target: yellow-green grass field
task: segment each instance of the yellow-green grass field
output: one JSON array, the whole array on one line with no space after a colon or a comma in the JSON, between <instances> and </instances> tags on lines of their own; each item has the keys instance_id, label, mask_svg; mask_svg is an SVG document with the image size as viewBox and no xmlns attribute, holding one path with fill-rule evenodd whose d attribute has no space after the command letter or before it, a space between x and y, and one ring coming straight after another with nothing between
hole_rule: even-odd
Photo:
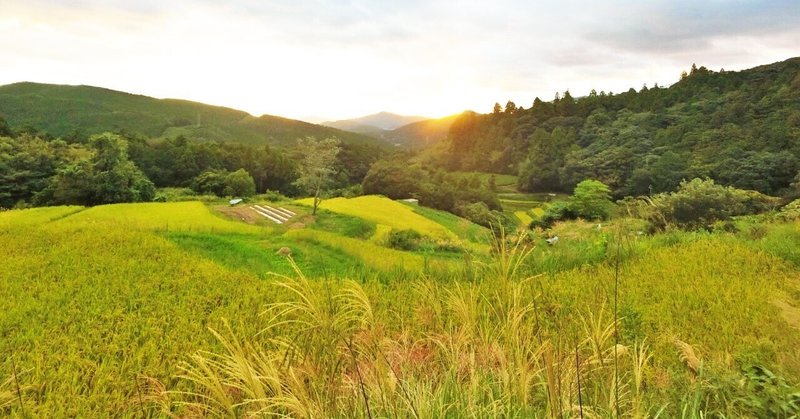
<instances>
[{"instance_id":1,"label":"yellow-green grass field","mask_svg":"<svg viewBox=\"0 0 800 419\"><path fill-rule=\"evenodd\" d=\"M565 195L556 194L555 196L545 193L525 193L516 192L512 193L502 193L498 195L504 212L518 220L520 226L528 227L531 221L535 220L542 216L549 203L552 202L565 199Z\"/></svg>"},{"instance_id":2,"label":"yellow-green grass field","mask_svg":"<svg viewBox=\"0 0 800 419\"><path fill-rule=\"evenodd\" d=\"M0 212L0 228L17 228L27 226L40 224L55 220L75 213L84 210L84 207L78 206L61 206L57 207L45 207L22 210L12 210Z\"/></svg>"},{"instance_id":3,"label":"yellow-green grass field","mask_svg":"<svg viewBox=\"0 0 800 419\"><path fill-rule=\"evenodd\" d=\"M173 383L177 366L186 354L205 347L215 347L213 337L206 333L206 326L219 325L223 318L250 319L248 329L258 328L257 312L273 292L271 271L283 275L295 273L286 258L275 253L286 246L302 270L312 276L368 276L364 272L395 274L408 271L421 272L427 261L420 255L390 249L323 230L290 230L248 224L216 214L201 202L104 205L92 208L56 207L0 212L0 240L3 244L0 275L0 352L0 407L15 397L3 399L5 392L13 366L18 366L28 412L40 416L103 416L108 414L135 415L138 408L132 398L139 379L146 376ZM353 230L352 235L363 229L356 221L333 214L318 217L318 228ZM248 315L235 314L239 310L248 311Z\"/></svg>"},{"instance_id":4,"label":"yellow-green grass field","mask_svg":"<svg viewBox=\"0 0 800 419\"><path fill-rule=\"evenodd\" d=\"M405 269L415 272L421 272L424 267L424 260L422 256L379 246L370 242L347 237L328 232L304 229L305 230L293 230L286 233L289 238L316 243L325 246L343 251L372 268L383 270Z\"/></svg>"},{"instance_id":5,"label":"yellow-green grass field","mask_svg":"<svg viewBox=\"0 0 800 419\"><path fill-rule=\"evenodd\" d=\"M530 225L530 224L533 220L533 219L528 212L524 211L515 211L514 214L521 224L521 225L526 226Z\"/></svg>"},{"instance_id":6,"label":"yellow-green grass field","mask_svg":"<svg viewBox=\"0 0 800 419\"><path fill-rule=\"evenodd\" d=\"M220 322L223 317L249 318L255 331L258 311L269 291L267 283L255 277L227 269L209 260L183 251L168 239L148 231L132 227L128 221L117 224L107 218L94 224L90 218L76 219L74 226L67 217L57 221L0 231L3 250L0 256L0 334L0 382L11 375L14 365L23 388L25 413L31 417L78 417L133 416L138 413L133 398L140 377L152 375L169 382L184 354L214 343L207 335L206 327ZM210 228L225 222L211 217L212 223L204 226L193 219L191 226ZM20 408L14 414L24 418ZM170 208L164 204L157 213Z\"/></svg>"},{"instance_id":7,"label":"yellow-green grass field","mask_svg":"<svg viewBox=\"0 0 800 419\"><path fill-rule=\"evenodd\" d=\"M128 228L137 229L165 231L204 231L238 233L264 233L267 229L229 220L213 213L203 203L195 201L188 202L119 204L98 206L89 208L63 220L63 224L74 225L81 224L88 227L95 226L101 229L103 224L110 223L116 226L123 225Z\"/></svg>"},{"instance_id":8,"label":"yellow-green grass field","mask_svg":"<svg viewBox=\"0 0 800 419\"><path fill-rule=\"evenodd\" d=\"M622 218L600 226L580 221L556 224L559 243L547 247L540 236L501 246L490 254L466 256L456 264L383 247L369 238L385 228L324 211L304 229L269 228L228 219L198 202L38 209L0 212L0 417L248 417L262 415L304 417L566 417L614 417L742 417L787 417L800 377L800 323L800 224L743 222L738 233L671 232L650 236L638 234L642 224ZM464 227L458 233L403 204L398 205L461 238L477 233L455 219L446 222ZM308 279L298 279L289 260L275 253L287 246Z\"/></svg>"},{"instance_id":9,"label":"yellow-green grass field","mask_svg":"<svg viewBox=\"0 0 800 419\"><path fill-rule=\"evenodd\" d=\"M322 201L320 208L365 219L380 224L386 225L398 230L412 229L424 235L443 239L456 238L455 234L443 226L415 212L406 205L381 196L370 195L353 198L336 198ZM313 197L296 202L309 206L313 205Z\"/></svg>"}]
</instances>

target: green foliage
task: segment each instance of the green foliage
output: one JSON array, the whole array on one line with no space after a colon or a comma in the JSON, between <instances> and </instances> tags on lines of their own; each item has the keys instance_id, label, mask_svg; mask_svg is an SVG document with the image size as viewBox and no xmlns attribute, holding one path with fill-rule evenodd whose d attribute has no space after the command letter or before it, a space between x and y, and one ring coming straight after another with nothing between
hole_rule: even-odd
<instances>
[{"instance_id":1,"label":"green foliage","mask_svg":"<svg viewBox=\"0 0 800 419\"><path fill-rule=\"evenodd\" d=\"M485 183L478 173L446 173L442 171L429 172L418 165L409 164L401 159L384 160L374 163L364 180L363 186L365 194L380 194L396 199L417 198L422 205L461 215L465 214L463 207L481 202L491 210L498 210L502 208L495 192L488 187L488 179Z\"/></svg>"},{"instance_id":2,"label":"green foliage","mask_svg":"<svg viewBox=\"0 0 800 419\"><path fill-rule=\"evenodd\" d=\"M595 93L576 99L566 93L551 102L536 99L530 109L515 108L512 112L499 111L484 115L464 113L455 120L444 143L428 151L427 160L436 167L452 170L519 174L519 187L527 191L568 191L583 179L596 179L608 185L616 198L674 191L682 179L709 177L722 184L769 194L790 195L789 187L800 166L800 103L797 99L797 74L800 69L800 58L737 72L695 71L668 88L657 87L618 94Z\"/></svg>"},{"instance_id":3,"label":"green foliage","mask_svg":"<svg viewBox=\"0 0 800 419\"><path fill-rule=\"evenodd\" d=\"M550 134L544 128L538 127L529 138L528 158L519 164L519 186L522 190L531 191L547 191L562 190L563 186L560 176L560 169L564 164L565 158L571 144L576 142L576 133L574 129L555 128Z\"/></svg>"},{"instance_id":4,"label":"green foliage","mask_svg":"<svg viewBox=\"0 0 800 419\"><path fill-rule=\"evenodd\" d=\"M497 234L501 234L502 231L514 231L516 227L516 222L509 216L502 212L490 209L483 201L470 204L464 204L456 207L454 213L474 223L491 229Z\"/></svg>"},{"instance_id":5,"label":"green foliage","mask_svg":"<svg viewBox=\"0 0 800 419\"><path fill-rule=\"evenodd\" d=\"M768 369L761 366L750 366L744 370L744 386L737 401L747 407L751 414L757 417L795 417L800 416L800 392L790 386L783 377L778 376Z\"/></svg>"},{"instance_id":6,"label":"green foliage","mask_svg":"<svg viewBox=\"0 0 800 419\"><path fill-rule=\"evenodd\" d=\"M589 220L604 220L609 217L613 206L610 195L610 191L609 187L601 182L594 180L584 180L577 185L569 201L570 210L577 216Z\"/></svg>"},{"instance_id":7,"label":"green foliage","mask_svg":"<svg viewBox=\"0 0 800 419\"><path fill-rule=\"evenodd\" d=\"M263 199L267 201L273 202L277 202L281 201L286 200L286 197L280 193L281 192L268 190L266 192L258 196L257 198Z\"/></svg>"},{"instance_id":8,"label":"green foliage","mask_svg":"<svg viewBox=\"0 0 800 419\"><path fill-rule=\"evenodd\" d=\"M788 204L781 208L778 215L781 218L788 221L795 220L800 220L800 199L796 199Z\"/></svg>"},{"instance_id":9,"label":"green foliage","mask_svg":"<svg viewBox=\"0 0 800 419\"><path fill-rule=\"evenodd\" d=\"M531 224L532 227L538 227L546 229L551 228L556 221L572 220L578 218L578 216L573 210L571 204L567 201L557 201L549 205L548 205L541 217L534 220Z\"/></svg>"},{"instance_id":10,"label":"green foliage","mask_svg":"<svg viewBox=\"0 0 800 419\"><path fill-rule=\"evenodd\" d=\"M36 201L44 201L44 199L36 199L36 195L42 193L49 185L52 177L61 169L77 158L78 150L62 141L48 141L39 137L24 134L15 138L0 136L0 208L10 208L23 203L32 203Z\"/></svg>"},{"instance_id":11,"label":"green foliage","mask_svg":"<svg viewBox=\"0 0 800 419\"><path fill-rule=\"evenodd\" d=\"M43 194L45 202L64 204L98 205L111 203L151 201L155 196L155 186L128 158L126 141L118 135L106 133L91 137L88 143L94 154L89 158L80 160L60 170L53 179L48 191Z\"/></svg>"},{"instance_id":12,"label":"green foliage","mask_svg":"<svg viewBox=\"0 0 800 419\"><path fill-rule=\"evenodd\" d=\"M224 193L226 196L241 197L248 197L254 195L256 191L255 183L252 177L244 169L240 169L225 176L225 184Z\"/></svg>"},{"instance_id":13,"label":"green foliage","mask_svg":"<svg viewBox=\"0 0 800 419\"><path fill-rule=\"evenodd\" d=\"M14 134L7 122L1 115L0 118L0 137L12 137L15 135Z\"/></svg>"},{"instance_id":14,"label":"green foliage","mask_svg":"<svg viewBox=\"0 0 800 419\"><path fill-rule=\"evenodd\" d=\"M312 137L308 137L303 139L298 139L296 150L301 157L301 162L298 167L299 177L294 183L302 190L309 194L313 195L312 215L315 215L324 191L329 187L332 182L332 177L337 156L341 150L339 140L335 138L328 138L321 140Z\"/></svg>"},{"instance_id":15,"label":"green foliage","mask_svg":"<svg viewBox=\"0 0 800 419\"><path fill-rule=\"evenodd\" d=\"M655 195L650 201L652 209L646 216L654 228L662 229L669 225L687 229L708 228L715 222L727 220L734 216L759 213L775 208L777 204L777 200L754 191L747 191L720 185L709 179L695 179L682 182L677 192Z\"/></svg>"},{"instance_id":16,"label":"green foliage","mask_svg":"<svg viewBox=\"0 0 800 419\"><path fill-rule=\"evenodd\" d=\"M213 171L207 171L202 173L195 178L192 184L192 189L201 194L212 194L218 196L225 196L226 181L227 173L223 171L211 170Z\"/></svg>"},{"instance_id":17,"label":"green foliage","mask_svg":"<svg viewBox=\"0 0 800 419\"><path fill-rule=\"evenodd\" d=\"M496 217L484 202L478 202L476 203L463 205L456 208L456 212L461 216L477 224L487 227L491 225L495 221Z\"/></svg>"},{"instance_id":18,"label":"green foliage","mask_svg":"<svg viewBox=\"0 0 800 419\"><path fill-rule=\"evenodd\" d=\"M610 199L610 190L604 183L594 180L584 180L577 185L573 194L567 201L560 200L549 204L541 215L531 223L531 227L538 227L546 229L551 228L556 221L573 220L579 218L587 220L604 220L610 217L613 204Z\"/></svg>"},{"instance_id":19,"label":"green foliage","mask_svg":"<svg viewBox=\"0 0 800 419\"><path fill-rule=\"evenodd\" d=\"M405 161L394 159L392 160L384 160L374 163L365 177L363 183L363 189L365 194L380 194L388 197L392 199L405 199L418 195L420 190L420 182L427 177L426 173L416 166L408 165Z\"/></svg>"},{"instance_id":20,"label":"green foliage","mask_svg":"<svg viewBox=\"0 0 800 419\"><path fill-rule=\"evenodd\" d=\"M419 248L423 236L415 230L409 230L392 230L389 235L387 241L387 245L392 248L402 250L415 250Z\"/></svg>"}]
</instances>

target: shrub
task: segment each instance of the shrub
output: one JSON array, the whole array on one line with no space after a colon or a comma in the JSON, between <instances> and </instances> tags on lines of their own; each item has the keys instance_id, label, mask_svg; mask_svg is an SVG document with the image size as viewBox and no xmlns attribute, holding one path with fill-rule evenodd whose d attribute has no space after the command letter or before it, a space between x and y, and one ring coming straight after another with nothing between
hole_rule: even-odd
<instances>
[{"instance_id":1,"label":"shrub","mask_svg":"<svg viewBox=\"0 0 800 419\"><path fill-rule=\"evenodd\" d=\"M594 180L584 180L577 185L572 196L566 201L561 201L555 202L549 206L541 217L531 222L530 227L551 228L556 221L567 220L581 218L588 220L603 220L609 218L614 205L610 198L610 191L609 187L601 182Z\"/></svg>"},{"instance_id":2,"label":"shrub","mask_svg":"<svg viewBox=\"0 0 800 419\"><path fill-rule=\"evenodd\" d=\"M575 188L573 194L570 198L569 203L570 210L579 217L589 220L603 220L608 218L613 207L610 190L608 186L599 181L590 179L580 182Z\"/></svg>"},{"instance_id":3,"label":"shrub","mask_svg":"<svg viewBox=\"0 0 800 419\"><path fill-rule=\"evenodd\" d=\"M249 173L243 169L238 170L230 173L223 170L217 170L207 171L197 176L192 183L192 188L199 193L206 194L213 194L221 197L226 196L246 197L254 195L256 191L255 181Z\"/></svg>"},{"instance_id":4,"label":"shrub","mask_svg":"<svg viewBox=\"0 0 800 419\"><path fill-rule=\"evenodd\" d=\"M332 191L331 196L333 197L337 197L352 198L365 195L364 194L363 186L360 184L356 184L343 188Z\"/></svg>"},{"instance_id":5,"label":"shrub","mask_svg":"<svg viewBox=\"0 0 800 419\"><path fill-rule=\"evenodd\" d=\"M780 218L786 221L800 220L800 199L796 199L782 208L778 214L779 218Z\"/></svg>"},{"instance_id":6,"label":"shrub","mask_svg":"<svg viewBox=\"0 0 800 419\"><path fill-rule=\"evenodd\" d=\"M683 181L676 192L656 195L650 200L654 210L648 215L648 220L655 229L663 229L669 224L685 229L709 228L715 222L728 220L734 216L759 213L774 208L777 202L776 198L770 197L754 191L742 190L727 186L717 185L713 180L696 178L690 181Z\"/></svg>"},{"instance_id":7,"label":"shrub","mask_svg":"<svg viewBox=\"0 0 800 419\"><path fill-rule=\"evenodd\" d=\"M254 195L256 191L256 187L254 179L248 172L243 169L238 170L228 174L225 178L225 186L224 191L225 195L239 197L246 197Z\"/></svg>"},{"instance_id":8,"label":"shrub","mask_svg":"<svg viewBox=\"0 0 800 419\"><path fill-rule=\"evenodd\" d=\"M277 202L282 201L287 199L284 195L277 191L267 190L266 192L258 196L260 198L270 202Z\"/></svg>"},{"instance_id":9,"label":"shrub","mask_svg":"<svg viewBox=\"0 0 800 419\"><path fill-rule=\"evenodd\" d=\"M415 250L418 248L423 236L419 233L413 230L403 230L395 231L393 230L388 237L388 246L395 249L404 250Z\"/></svg>"},{"instance_id":10,"label":"shrub","mask_svg":"<svg viewBox=\"0 0 800 419\"><path fill-rule=\"evenodd\" d=\"M192 183L192 189L201 194L213 194L221 197L224 193L225 186L225 179L227 175L227 171L211 170L202 173L195 178Z\"/></svg>"},{"instance_id":11,"label":"shrub","mask_svg":"<svg viewBox=\"0 0 800 419\"><path fill-rule=\"evenodd\" d=\"M475 203L459 205L456 209L457 214L477 224L489 227L495 219L495 216L486 204L482 202L477 202Z\"/></svg>"},{"instance_id":12,"label":"shrub","mask_svg":"<svg viewBox=\"0 0 800 419\"><path fill-rule=\"evenodd\" d=\"M557 221L576 219L577 215L572 209L570 203L566 201L557 201L548 206L543 215L537 219L531 222L530 227L539 227L545 229L551 228L555 223Z\"/></svg>"},{"instance_id":13,"label":"shrub","mask_svg":"<svg viewBox=\"0 0 800 419\"><path fill-rule=\"evenodd\" d=\"M502 212L493 210L483 202L477 202L475 203L458 205L455 210L456 214L476 224L492 229L497 235L502 231L512 231L516 229L518 221Z\"/></svg>"}]
</instances>

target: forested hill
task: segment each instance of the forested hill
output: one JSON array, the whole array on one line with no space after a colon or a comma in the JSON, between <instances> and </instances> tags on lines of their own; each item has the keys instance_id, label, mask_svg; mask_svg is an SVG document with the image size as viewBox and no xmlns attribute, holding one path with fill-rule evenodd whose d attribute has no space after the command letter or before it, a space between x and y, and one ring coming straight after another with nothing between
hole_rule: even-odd
<instances>
[{"instance_id":1,"label":"forested hill","mask_svg":"<svg viewBox=\"0 0 800 419\"><path fill-rule=\"evenodd\" d=\"M256 117L242 111L183 100L159 99L96 87L41 84L24 82L0 86L0 117L4 117L13 129L20 130L26 127L33 127L56 137L83 136L109 131L124 131L141 134L150 137L167 137L172 138L182 135L188 138L233 142L256 145L267 144L291 144L301 137L312 136L320 138L335 136L345 142L375 143L375 139L367 136L295 120L267 115Z\"/></svg>"},{"instance_id":2,"label":"forested hill","mask_svg":"<svg viewBox=\"0 0 800 419\"><path fill-rule=\"evenodd\" d=\"M739 72L715 71L695 66L671 87L646 86L621 93L593 92L588 96L574 99L567 91L548 103L537 98L528 110L509 102L504 108L497 104L493 114L464 113L451 126L447 140L427 153L428 162L451 170L519 173L520 188L531 191L568 191L583 179L592 178L608 183L619 197L673 190L683 178L710 177L722 183L772 194L781 194L797 178L800 167L800 57Z\"/></svg>"}]
</instances>

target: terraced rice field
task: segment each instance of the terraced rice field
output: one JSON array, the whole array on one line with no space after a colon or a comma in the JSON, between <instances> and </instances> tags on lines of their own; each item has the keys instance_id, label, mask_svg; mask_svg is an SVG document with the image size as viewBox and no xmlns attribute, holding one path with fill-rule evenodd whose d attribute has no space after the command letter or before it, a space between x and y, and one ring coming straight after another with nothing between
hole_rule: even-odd
<instances>
[{"instance_id":1,"label":"terraced rice field","mask_svg":"<svg viewBox=\"0 0 800 419\"><path fill-rule=\"evenodd\" d=\"M456 238L455 234L443 226L415 212L406 205L378 196L364 196L353 198L336 198L322 201L319 208L360 218L391 227L398 230L413 229L421 234L443 239ZM313 205L313 199L295 201L309 206Z\"/></svg>"}]
</instances>

